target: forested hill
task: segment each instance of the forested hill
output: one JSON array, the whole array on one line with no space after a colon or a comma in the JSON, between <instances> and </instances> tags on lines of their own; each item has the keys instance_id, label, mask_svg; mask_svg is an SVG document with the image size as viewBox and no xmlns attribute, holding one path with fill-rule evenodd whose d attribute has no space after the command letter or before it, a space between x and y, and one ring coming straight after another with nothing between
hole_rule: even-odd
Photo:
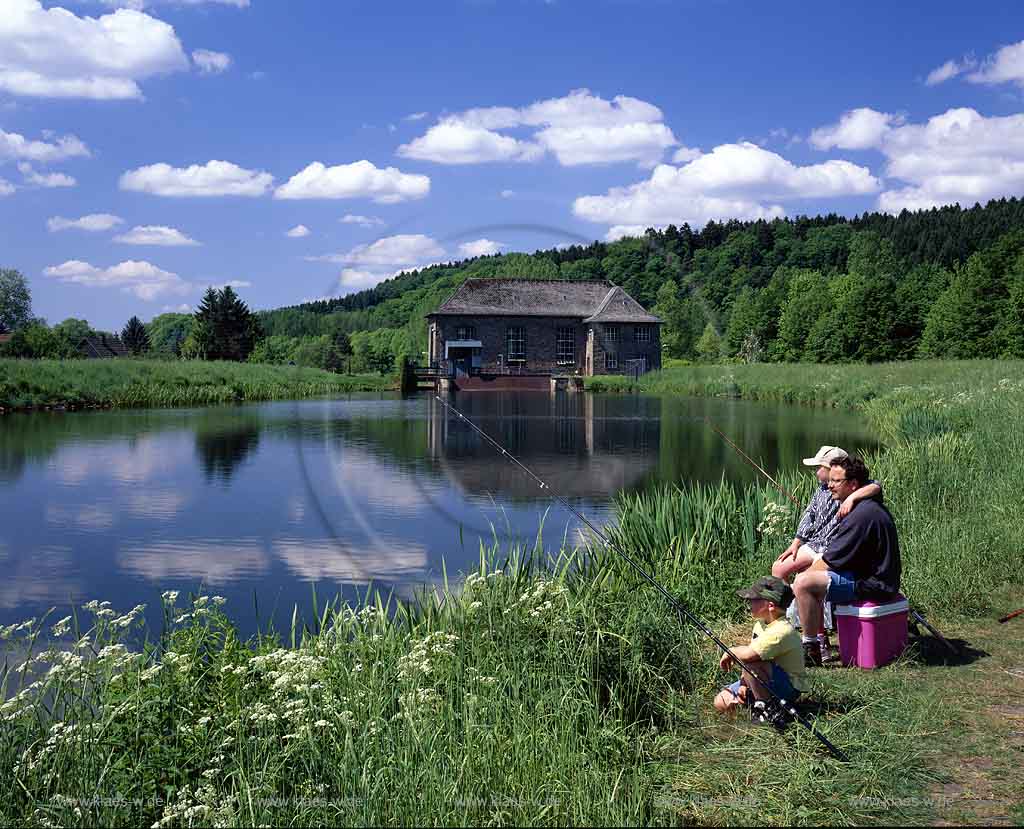
<instances>
[{"instance_id":1,"label":"forested hill","mask_svg":"<svg viewBox=\"0 0 1024 829\"><path fill-rule=\"evenodd\" d=\"M502 254L411 271L368 290L339 298L261 313L265 332L282 347L269 351L284 353L287 339L329 338L341 331L352 334L355 350L418 357L427 343L424 315L438 306L466 277L606 279L623 287L665 321L663 340L667 356L701 359L844 361L902 359L918 356L1024 356L1024 200L1013 197L966 209L953 206L891 216L874 212L850 219L836 215L750 222L709 223L698 232L685 225L613 242L553 249L529 254Z\"/></svg>"}]
</instances>

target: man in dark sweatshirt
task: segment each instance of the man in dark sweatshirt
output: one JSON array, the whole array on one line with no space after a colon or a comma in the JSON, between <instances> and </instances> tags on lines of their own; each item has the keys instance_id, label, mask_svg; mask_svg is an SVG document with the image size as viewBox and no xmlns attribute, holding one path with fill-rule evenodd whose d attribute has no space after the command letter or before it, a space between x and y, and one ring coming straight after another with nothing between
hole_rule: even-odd
<instances>
[{"instance_id":1,"label":"man in dark sweatshirt","mask_svg":"<svg viewBox=\"0 0 1024 829\"><path fill-rule=\"evenodd\" d=\"M845 605L858 600L887 601L900 591L901 563L896 529L891 516L883 504L873 499L859 501L838 525L823 558L798 576L793 586L803 627L803 643L807 664L821 665L821 654L817 636L822 624L822 601ZM830 468L828 485L833 498L841 502L871 479L866 466L859 458L851 456L833 462Z\"/></svg>"}]
</instances>

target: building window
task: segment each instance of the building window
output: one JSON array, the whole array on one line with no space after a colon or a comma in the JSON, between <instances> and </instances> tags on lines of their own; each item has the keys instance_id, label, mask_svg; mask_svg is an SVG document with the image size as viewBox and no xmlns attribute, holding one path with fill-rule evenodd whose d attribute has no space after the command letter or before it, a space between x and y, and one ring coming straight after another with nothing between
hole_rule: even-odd
<instances>
[{"instance_id":1,"label":"building window","mask_svg":"<svg viewBox=\"0 0 1024 829\"><path fill-rule=\"evenodd\" d=\"M477 336L476 326L468 325L466 326L458 326L456 329L456 340L475 340Z\"/></svg>"},{"instance_id":2,"label":"building window","mask_svg":"<svg viewBox=\"0 0 1024 829\"><path fill-rule=\"evenodd\" d=\"M507 330L507 354L509 360L521 360L525 359L525 335L524 328L520 327L509 327Z\"/></svg>"},{"instance_id":3,"label":"building window","mask_svg":"<svg viewBox=\"0 0 1024 829\"><path fill-rule=\"evenodd\" d=\"M605 353L605 369L608 370L617 369L617 355L609 353Z\"/></svg>"},{"instance_id":4,"label":"building window","mask_svg":"<svg viewBox=\"0 0 1024 829\"><path fill-rule=\"evenodd\" d=\"M651 340L651 329L647 326L637 326L634 330L635 342L640 343L649 343Z\"/></svg>"},{"instance_id":5,"label":"building window","mask_svg":"<svg viewBox=\"0 0 1024 829\"><path fill-rule=\"evenodd\" d=\"M558 364L570 364L575 363L575 353L574 330L570 327L559 327L557 334L557 360Z\"/></svg>"},{"instance_id":6,"label":"building window","mask_svg":"<svg viewBox=\"0 0 1024 829\"><path fill-rule=\"evenodd\" d=\"M612 350L617 348L619 341L619 330L618 326L605 326L605 337L608 348Z\"/></svg>"}]
</instances>

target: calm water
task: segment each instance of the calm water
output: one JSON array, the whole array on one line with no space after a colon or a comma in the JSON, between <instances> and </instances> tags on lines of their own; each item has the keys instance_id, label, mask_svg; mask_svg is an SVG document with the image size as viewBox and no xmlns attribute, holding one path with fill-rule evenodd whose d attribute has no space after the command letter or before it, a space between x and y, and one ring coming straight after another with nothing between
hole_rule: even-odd
<instances>
[{"instance_id":1,"label":"calm water","mask_svg":"<svg viewBox=\"0 0 1024 829\"><path fill-rule=\"evenodd\" d=\"M0 417L0 625L36 616L55 605L62 617L73 603L109 598L117 609L147 602L155 622L161 590L202 591L226 596L228 609L247 634L271 618L287 629L293 605L308 613L313 596L354 598L368 583L406 595L442 579L442 558L451 576L477 562L480 541L534 540L542 519L547 546L577 537L575 520L465 425L449 417L432 396L356 395L340 400L287 402L209 409L18 415ZM460 394L453 402L590 518L607 521L614 492L649 488L665 481L750 481L756 475L702 421L707 416L770 471L797 463L823 443L872 449L877 441L854 415L833 411L735 401L587 394Z\"/></svg>"}]
</instances>

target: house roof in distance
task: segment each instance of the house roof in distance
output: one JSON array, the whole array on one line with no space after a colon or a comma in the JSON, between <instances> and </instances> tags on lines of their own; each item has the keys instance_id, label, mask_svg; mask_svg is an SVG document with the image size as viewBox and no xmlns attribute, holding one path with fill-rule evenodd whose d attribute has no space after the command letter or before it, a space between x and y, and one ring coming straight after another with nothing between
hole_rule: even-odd
<instances>
[{"instance_id":1,"label":"house roof in distance","mask_svg":"<svg viewBox=\"0 0 1024 829\"><path fill-rule=\"evenodd\" d=\"M621 288L606 281L539 280L512 278L483 279L469 278L437 310L426 316L445 315L521 316L578 317L585 322L607 322L660 323L660 319L649 313Z\"/></svg>"},{"instance_id":2,"label":"house roof in distance","mask_svg":"<svg viewBox=\"0 0 1024 829\"><path fill-rule=\"evenodd\" d=\"M80 342L78 348L81 353L88 357L96 357L101 358L130 356L130 352L120 339L115 336L108 336L104 334L88 335Z\"/></svg>"}]
</instances>

